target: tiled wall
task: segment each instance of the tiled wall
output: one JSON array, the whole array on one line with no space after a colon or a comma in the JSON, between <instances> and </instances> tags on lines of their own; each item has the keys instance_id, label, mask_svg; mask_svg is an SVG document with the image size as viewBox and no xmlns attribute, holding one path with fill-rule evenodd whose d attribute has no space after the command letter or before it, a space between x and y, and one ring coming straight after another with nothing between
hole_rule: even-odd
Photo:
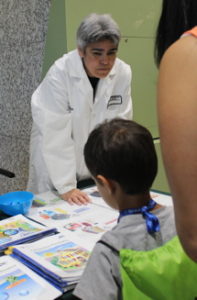
<instances>
[{"instance_id":1,"label":"tiled wall","mask_svg":"<svg viewBox=\"0 0 197 300\"><path fill-rule=\"evenodd\" d=\"M14 172L16 176L13 180L0 175L0 194L10 191L25 189L28 175L29 145L29 141L31 126L31 120L30 101L32 93L38 85L41 78L42 64L48 21L48 17L50 5L50 0L1 0L0 3L0 168L4 168Z\"/></svg>"}]
</instances>

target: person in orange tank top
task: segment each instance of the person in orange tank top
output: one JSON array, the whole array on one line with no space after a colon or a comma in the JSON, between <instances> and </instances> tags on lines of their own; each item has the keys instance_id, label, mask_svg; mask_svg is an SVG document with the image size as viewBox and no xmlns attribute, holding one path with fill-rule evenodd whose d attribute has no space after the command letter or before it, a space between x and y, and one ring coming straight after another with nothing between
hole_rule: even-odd
<instances>
[{"instance_id":1,"label":"person in orange tank top","mask_svg":"<svg viewBox=\"0 0 197 300\"><path fill-rule=\"evenodd\" d=\"M193 260L197 262L197 219L196 215L197 211L197 25L197 0L163 0L162 10L157 30L155 45L155 60L159 68L158 89L157 96L158 118L161 141L161 145L165 168L171 191L173 198L177 231L181 242L186 252Z\"/></svg>"}]
</instances>

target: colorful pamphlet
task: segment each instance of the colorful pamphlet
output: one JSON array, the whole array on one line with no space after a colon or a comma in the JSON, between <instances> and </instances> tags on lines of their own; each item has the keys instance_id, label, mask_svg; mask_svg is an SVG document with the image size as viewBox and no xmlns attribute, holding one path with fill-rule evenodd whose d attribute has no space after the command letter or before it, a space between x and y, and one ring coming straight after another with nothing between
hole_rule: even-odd
<instances>
[{"instance_id":1,"label":"colorful pamphlet","mask_svg":"<svg viewBox=\"0 0 197 300\"><path fill-rule=\"evenodd\" d=\"M85 267L91 252L91 247L87 247L85 242L79 239L70 237L66 235L60 233L49 237L46 237L42 239L28 244L18 245L11 248L12 254L15 258L19 260L29 267L34 270L40 275L45 278L52 283L57 287L64 290L64 288L71 284L78 282L79 279Z\"/></svg>"},{"instance_id":2,"label":"colorful pamphlet","mask_svg":"<svg viewBox=\"0 0 197 300\"><path fill-rule=\"evenodd\" d=\"M20 300L24 299L31 300L51 300L59 297L62 293L52 285L44 279L28 268L23 264L9 256L5 255L0 258L0 300Z\"/></svg>"},{"instance_id":3,"label":"colorful pamphlet","mask_svg":"<svg viewBox=\"0 0 197 300\"><path fill-rule=\"evenodd\" d=\"M59 232L67 234L72 233L72 236L82 238L86 241L86 245L87 244L93 248L95 244L101 237L105 232L113 228L117 223L117 219L119 214L117 210L111 209L108 205L104 206L102 203L102 197L101 199L101 203L99 204L93 202L87 205L77 206L79 205L71 205L67 202L62 200L59 202L52 205L48 205L32 209L28 215L31 219L35 221L50 227L55 226Z\"/></svg>"},{"instance_id":4,"label":"colorful pamphlet","mask_svg":"<svg viewBox=\"0 0 197 300\"><path fill-rule=\"evenodd\" d=\"M85 205L80 206L76 205L71 205L67 202L62 200L61 201L52 205L48 205L31 209L28 215L29 218L47 226L53 226L58 227L66 224L67 223L78 221L81 217L81 220L89 218L93 218L95 222L99 222L100 223L109 221L113 220L117 220L118 215L118 211L112 209L106 206L100 205L96 203L92 203Z\"/></svg>"},{"instance_id":5,"label":"colorful pamphlet","mask_svg":"<svg viewBox=\"0 0 197 300\"><path fill-rule=\"evenodd\" d=\"M31 220L24 216L19 214L19 215L14 216L0 221L0 251L1 251L12 245L20 244L23 243L40 238L47 235L50 235L57 232L57 229L53 227L50 228L37 223Z\"/></svg>"}]
</instances>

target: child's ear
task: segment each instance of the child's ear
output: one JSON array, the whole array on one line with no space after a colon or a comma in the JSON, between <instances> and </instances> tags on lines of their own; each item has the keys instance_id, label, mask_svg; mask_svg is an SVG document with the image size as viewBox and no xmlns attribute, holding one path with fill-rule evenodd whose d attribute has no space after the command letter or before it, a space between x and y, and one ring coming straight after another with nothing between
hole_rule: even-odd
<instances>
[{"instance_id":1,"label":"child's ear","mask_svg":"<svg viewBox=\"0 0 197 300\"><path fill-rule=\"evenodd\" d=\"M115 186L114 181L107 178L102 175L98 175L97 174L96 179L100 185L104 186L108 191L111 195L114 192L115 188Z\"/></svg>"}]
</instances>

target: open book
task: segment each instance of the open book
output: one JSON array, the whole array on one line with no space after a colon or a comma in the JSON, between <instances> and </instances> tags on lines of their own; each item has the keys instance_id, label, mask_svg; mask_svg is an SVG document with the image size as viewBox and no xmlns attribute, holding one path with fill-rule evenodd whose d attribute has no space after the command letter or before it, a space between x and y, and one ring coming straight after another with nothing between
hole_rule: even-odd
<instances>
[{"instance_id":1,"label":"open book","mask_svg":"<svg viewBox=\"0 0 197 300\"><path fill-rule=\"evenodd\" d=\"M46 237L40 240L28 244L18 245L11 248L12 256L19 260L29 267L37 272L37 273L63 291L68 285L76 283L79 279L84 269L88 259L91 251L91 247L88 247L85 242L79 239L75 239L70 236L59 233L50 237Z\"/></svg>"},{"instance_id":2,"label":"open book","mask_svg":"<svg viewBox=\"0 0 197 300\"><path fill-rule=\"evenodd\" d=\"M14 245L24 243L33 240L41 238L44 236L53 234L53 233L57 232L57 229L53 227L47 227L37 223L31 220L24 216L19 214L19 215L14 216L0 221L0 251L1 251L12 245Z\"/></svg>"},{"instance_id":3,"label":"open book","mask_svg":"<svg viewBox=\"0 0 197 300\"><path fill-rule=\"evenodd\" d=\"M24 299L31 300L51 300L56 298L61 295L61 292L38 275L34 272L16 260L11 257L7 255L0 257L0 299L5 300L7 299L12 300L20 300Z\"/></svg>"}]
</instances>

